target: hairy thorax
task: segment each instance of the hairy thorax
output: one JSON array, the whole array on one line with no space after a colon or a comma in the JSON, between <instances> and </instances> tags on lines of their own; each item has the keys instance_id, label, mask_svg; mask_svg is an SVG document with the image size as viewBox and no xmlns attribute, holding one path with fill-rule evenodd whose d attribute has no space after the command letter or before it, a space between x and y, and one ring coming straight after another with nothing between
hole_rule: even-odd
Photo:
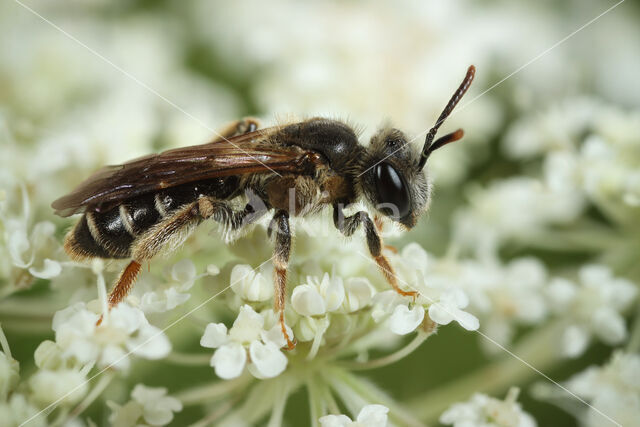
<instances>
[{"instance_id":1,"label":"hairy thorax","mask_svg":"<svg viewBox=\"0 0 640 427\"><path fill-rule=\"evenodd\" d=\"M316 213L326 206L331 205L339 201L352 198L351 190L346 178L333 172L328 167L324 166L317 169L315 176L285 175L271 179L266 186L266 193L269 205L278 210L284 210L292 216L303 216Z\"/></svg>"}]
</instances>

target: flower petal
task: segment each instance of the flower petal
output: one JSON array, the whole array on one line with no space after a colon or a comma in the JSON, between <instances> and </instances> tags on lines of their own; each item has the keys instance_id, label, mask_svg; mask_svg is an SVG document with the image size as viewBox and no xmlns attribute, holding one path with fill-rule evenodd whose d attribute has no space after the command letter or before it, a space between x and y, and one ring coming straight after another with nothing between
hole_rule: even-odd
<instances>
[{"instance_id":1,"label":"flower petal","mask_svg":"<svg viewBox=\"0 0 640 427\"><path fill-rule=\"evenodd\" d=\"M376 426L383 427L387 425L388 418L386 413L390 412L388 408L382 405L376 404L371 404L363 407L357 417L357 422L361 423L367 426Z\"/></svg>"},{"instance_id":2,"label":"flower petal","mask_svg":"<svg viewBox=\"0 0 640 427\"><path fill-rule=\"evenodd\" d=\"M375 291L370 283L366 278L348 278L345 284L345 297L342 306L343 310L348 313L351 313L361 309L369 305L374 295Z\"/></svg>"},{"instance_id":3,"label":"flower petal","mask_svg":"<svg viewBox=\"0 0 640 427\"><path fill-rule=\"evenodd\" d=\"M352 420L348 416L340 414L341 415L327 415L320 418L319 421L322 427L347 427L353 424Z\"/></svg>"},{"instance_id":4,"label":"flower petal","mask_svg":"<svg viewBox=\"0 0 640 427\"><path fill-rule=\"evenodd\" d=\"M428 310L429 316L433 321L441 325L446 325L450 323L453 319L453 315L451 311L450 307L442 303L437 303L430 305Z\"/></svg>"},{"instance_id":5,"label":"flower petal","mask_svg":"<svg viewBox=\"0 0 640 427\"><path fill-rule=\"evenodd\" d=\"M205 331L200 341L200 345L207 348L217 348L227 343L229 339L227 334L227 330L226 326L222 323L214 324L216 323L209 323L206 327Z\"/></svg>"},{"instance_id":6,"label":"flower petal","mask_svg":"<svg viewBox=\"0 0 640 427\"><path fill-rule=\"evenodd\" d=\"M195 264L189 259L182 259L173 265L171 271L171 278L175 281L182 284L184 286L180 290L185 290L191 287L193 284L197 274Z\"/></svg>"},{"instance_id":7,"label":"flower petal","mask_svg":"<svg viewBox=\"0 0 640 427\"><path fill-rule=\"evenodd\" d=\"M210 361L210 365L214 368L216 375L224 379L231 379L240 376L244 368L247 358L246 351L243 346L237 343L229 343L217 349Z\"/></svg>"},{"instance_id":8,"label":"flower petal","mask_svg":"<svg viewBox=\"0 0 640 427\"><path fill-rule=\"evenodd\" d=\"M473 331L479 329L479 322L478 318L471 314L463 310L457 309L455 313L455 319L461 326L467 330Z\"/></svg>"},{"instance_id":9,"label":"flower petal","mask_svg":"<svg viewBox=\"0 0 640 427\"><path fill-rule=\"evenodd\" d=\"M424 317L425 311L423 305L417 305L410 309L405 305L400 305L396 306L389 320L389 325L392 332L399 335L405 335L415 330L421 323Z\"/></svg>"},{"instance_id":10,"label":"flower petal","mask_svg":"<svg viewBox=\"0 0 640 427\"><path fill-rule=\"evenodd\" d=\"M262 316L254 311L252 307L248 305L245 305L240 308L239 314L229 332L229 335L232 340L241 343L249 343L259 338L261 332L264 324L264 320Z\"/></svg>"},{"instance_id":11,"label":"flower petal","mask_svg":"<svg viewBox=\"0 0 640 427\"><path fill-rule=\"evenodd\" d=\"M319 287L319 290L322 295L325 302L326 311L336 311L342 304L345 297L344 287L342 278L338 276L334 277L329 276L329 274L325 273Z\"/></svg>"},{"instance_id":12,"label":"flower petal","mask_svg":"<svg viewBox=\"0 0 640 427\"><path fill-rule=\"evenodd\" d=\"M297 313L304 316L311 316L324 314L326 310L325 302L315 286L304 284L294 288L291 300L292 306Z\"/></svg>"},{"instance_id":13,"label":"flower petal","mask_svg":"<svg viewBox=\"0 0 640 427\"><path fill-rule=\"evenodd\" d=\"M252 363L263 378L269 378L275 377L284 371L288 362L287 358L274 343L271 342L263 343L255 341L250 344L249 351Z\"/></svg>"},{"instance_id":14,"label":"flower petal","mask_svg":"<svg viewBox=\"0 0 640 427\"><path fill-rule=\"evenodd\" d=\"M36 277L44 279L49 279L57 276L61 273L62 269L60 263L47 258L48 259L44 259L44 264L41 269L37 269L32 266L29 270L30 274Z\"/></svg>"},{"instance_id":15,"label":"flower petal","mask_svg":"<svg viewBox=\"0 0 640 427\"><path fill-rule=\"evenodd\" d=\"M163 358L167 356L171 350L171 344L166 335L157 327L150 325L146 325L139 330L137 336L129 338L126 345L131 352L141 357L154 360Z\"/></svg>"}]
</instances>

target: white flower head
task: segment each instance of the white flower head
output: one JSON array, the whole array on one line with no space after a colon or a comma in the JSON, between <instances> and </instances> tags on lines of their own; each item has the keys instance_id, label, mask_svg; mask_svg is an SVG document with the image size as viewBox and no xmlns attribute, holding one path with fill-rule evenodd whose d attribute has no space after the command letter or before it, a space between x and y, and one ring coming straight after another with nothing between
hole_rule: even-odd
<instances>
[{"instance_id":1,"label":"white flower head","mask_svg":"<svg viewBox=\"0 0 640 427\"><path fill-rule=\"evenodd\" d=\"M398 279L405 287L418 291L417 297L401 296L396 291L384 291L375 295L372 316L378 322L389 316L388 324L393 333L404 335L414 331L423 321L426 312L432 321L441 325L446 325L455 321L468 330L476 330L479 326L479 321L475 316L463 310L469 305L469 300L465 292L458 287L458 283L450 278L430 271L437 266L418 244L410 244L402 251L401 256L394 256L394 260L398 266Z\"/></svg>"},{"instance_id":2,"label":"white flower head","mask_svg":"<svg viewBox=\"0 0 640 427\"><path fill-rule=\"evenodd\" d=\"M41 221L30 227L30 202L27 194L26 187L21 186L23 203L22 210L17 216L10 216L8 211L0 209L0 224L3 228L4 240L9 257L14 267L27 270L34 277L45 279L50 279L59 275L62 271L62 267L59 261L50 258L59 246L54 236L55 230L55 225L48 221Z\"/></svg>"},{"instance_id":3,"label":"white flower head","mask_svg":"<svg viewBox=\"0 0 640 427\"><path fill-rule=\"evenodd\" d=\"M171 345L165 334L159 329L149 324L141 310L122 303L113 308L102 320L98 326L99 315L87 309L84 303L78 303L58 312L54 315L52 327L56 334L56 344L62 348L64 357L73 357L81 363L97 362L100 367L111 366L117 369L127 369L129 365L128 355L132 354L147 359L159 359L165 357L171 349Z\"/></svg>"},{"instance_id":4,"label":"white flower head","mask_svg":"<svg viewBox=\"0 0 640 427\"><path fill-rule=\"evenodd\" d=\"M611 419L621 425L635 425L640 418L640 355L616 351L604 366L592 366L570 378L566 383L566 387L590 403L585 415L585 426L594 427L611 423ZM609 419L605 418L602 414L606 415Z\"/></svg>"},{"instance_id":5,"label":"white flower head","mask_svg":"<svg viewBox=\"0 0 640 427\"><path fill-rule=\"evenodd\" d=\"M30 402L24 394L14 393L5 401L0 401L0 419L6 426L17 427L29 420L28 426L43 427L50 425L47 422L46 417L34 404Z\"/></svg>"},{"instance_id":6,"label":"white flower head","mask_svg":"<svg viewBox=\"0 0 640 427\"><path fill-rule=\"evenodd\" d=\"M169 424L173 419L175 412L180 412L183 407L181 402L177 399L167 395L167 389L163 388L153 388L139 384L134 387L131 393L132 400L121 406L111 401L106 402L112 411L108 421L115 427L125 427L139 425L143 420L147 425L156 426L161 426Z\"/></svg>"},{"instance_id":7,"label":"white flower head","mask_svg":"<svg viewBox=\"0 0 640 427\"><path fill-rule=\"evenodd\" d=\"M34 402L43 407L53 404L71 405L78 402L81 398L85 396L89 388L89 384L86 377L82 372L72 369L66 369L54 370L40 369L29 380L29 385L31 392L31 396Z\"/></svg>"},{"instance_id":8,"label":"white flower head","mask_svg":"<svg viewBox=\"0 0 640 427\"><path fill-rule=\"evenodd\" d=\"M560 278L553 279L545 292L553 312L567 324L562 336L562 351L565 356L572 357L578 357L585 351L594 335L608 345L615 345L623 342L627 335L627 330L623 315L624 311L631 305L636 298L638 292L636 286L628 280L614 277L610 269L601 265L585 265L579 271L579 284L566 279Z\"/></svg>"},{"instance_id":9,"label":"white flower head","mask_svg":"<svg viewBox=\"0 0 640 427\"><path fill-rule=\"evenodd\" d=\"M523 411L521 407L516 401L519 391L516 387L509 390L505 400L501 400L490 397L484 394L474 394L472 398L467 402L454 404L440 416L440 423L457 427L479 426L486 427L534 427L537 425L532 416Z\"/></svg>"},{"instance_id":10,"label":"white flower head","mask_svg":"<svg viewBox=\"0 0 640 427\"><path fill-rule=\"evenodd\" d=\"M285 370L288 360L280 349L287 342L277 324L269 331L264 329L265 320L262 314L256 313L248 304L240 308L240 312L233 325L228 331L225 325L221 323L216 324L212 323L208 324L201 339L200 344L204 347L216 349L211 359L210 364L220 378L231 379L240 376L249 360L249 370L256 378L271 378L277 376ZM287 328L287 333L292 334L291 330Z\"/></svg>"},{"instance_id":11,"label":"white flower head","mask_svg":"<svg viewBox=\"0 0 640 427\"><path fill-rule=\"evenodd\" d=\"M360 411L355 421L343 414L337 415L327 415L320 418L319 420L322 427L386 427L388 424L388 415L389 409L383 405L375 404L371 404L363 407Z\"/></svg>"},{"instance_id":12,"label":"white flower head","mask_svg":"<svg viewBox=\"0 0 640 427\"><path fill-rule=\"evenodd\" d=\"M18 383L20 378L19 371L19 364L20 363L0 350L0 402L5 400L9 394L14 390Z\"/></svg>"}]
</instances>

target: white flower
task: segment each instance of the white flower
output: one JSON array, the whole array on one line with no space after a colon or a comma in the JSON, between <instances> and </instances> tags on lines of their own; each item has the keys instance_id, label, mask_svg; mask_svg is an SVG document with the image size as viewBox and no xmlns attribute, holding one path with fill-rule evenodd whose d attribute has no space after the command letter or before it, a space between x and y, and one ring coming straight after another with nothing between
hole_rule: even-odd
<instances>
[{"instance_id":1,"label":"white flower","mask_svg":"<svg viewBox=\"0 0 640 427\"><path fill-rule=\"evenodd\" d=\"M67 405L71 405L77 402L86 395L89 387L86 376L78 370L70 369L53 370L41 369L36 372L29 380L29 384L32 400L43 408L53 403Z\"/></svg>"},{"instance_id":2,"label":"white flower","mask_svg":"<svg viewBox=\"0 0 640 427\"><path fill-rule=\"evenodd\" d=\"M342 311L346 313L352 313L362 309L370 305L373 297L375 294L375 290L371 284L366 278L355 277L346 278L344 285L345 296L342 305Z\"/></svg>"},{"instance_id":3,"label":"white flower","mask_svg":"<svg viewBox=\"0 0 640 427\"><path fill-rule=\"evenodd\" d=\"M242 264L238 264L233 267L230 278L231 288L238 296L244 300L253 302L264 301L271 299L273 295L273 286L272 281L267 275L260 271L256 272L253 268L248 265Z\"/></svg>"},{"instance_id":4,"label":"white flower","mask_svg":"<svg viewBox=\"0 0 640 427\"><path fill-rule=\"evenodd\" d=\"M64 357L73 357L82 363L97 362L100 367L111 366L117 369L127 369L129 365L128 357L130 353L146 359L159 359L165 357L169 352L171 348L170 342L161 330L149 324L141 310L122 303L112 309L103 319L100 325L96 325L99 315L87 309L84 303L77 303L54 314L52 329L56 332L56 342L63 350Z\"/></svg>"},{"instance_id":5,"label":"white flower","mask_svg":"<svg viewBox=\"0 0 640 427\"><path fill-rule=\"evenodd\" d=\"M573 220L583 211L584 201L581 195L571 190L554 188L537 179L522 177L515 177L491 183L486 189L474 188L469 195L470 207L458 211L455 216L454 240L460 244L475 249L478 255L495 253L501 244L509 240L531 238L551 224L564 224Z\"/></svg>"},{"instance_id":6,"label":"white flower","mask_svg":"<svg viewBox=\"0 0 640 427\"><path fill-rule=\"evenodd\" d=\"M342 278L338 276L330 276L326 272L320 280L315 277L307 277L307 284L298 285L294 289L291 298L291 305L298 314L305 316L319 316L338 310L341 306L345 298L345 291Z\"/></svg>"},{"instance_id":7,"label":"white flower","mask_svg":"<svg viewBox=\"0 0 640 427\"><path fill-rule=\"evenodd\" d=\"M143 312L148 313L165 312L173 309L189 300L191 295L187 292L193 285L198 278L202 277L202 275L197 275L196 268L192 261L188 259L183 259L174 264L169 270L168 278L168 284L151 283L152 290L143 293L140 299L139 305ZM138 286L142 287L144 283L138 283Z\"/></svg>"},{"instance_id":8,"label":"white flower","mask_svg":"<svg viewBox=\"0 0 640 427\"><path fill-rule=\"evenodd\" d=\"M523 325L529 326L541 323L546 319L548 311L547 302L542 293L548 283L546 267L539 260L528 257L515 259L505 265L492 258L480 262L475 260L445 261L435 266L436 275L441 274L451 282L456 283L466 292L470 300L468 311L480 317L484 332L494 340L503 345L508 345L514 333L516 327ZM500 348L484 340L487 345L486 350L494 352Z\"/></svg>"},{"instance_id":9,"label":"white flower","mask_svg":"<svg viewBox=\"0 0 640 427\"><path fill-rule=\"evenodd\" d=\"M465 293L459 289L453 289L442 293L439 300L429 306L429 317L435 322L442 325L448 324L454 320L467 330L477 330L479 326L479 322L477 318L471 314L462 310L467 306L469 301Z\"/></svg>"},{"instance_id":10,"label":"white flower","mask_svg":"<svg viewBox=\"0 0 640 427\"><path fill-rule=\"evenodd\" d=\"M577 357L585 351L593 335L608 345L615 345L623 342L627 335L627 328L622 314L634 301L638 293L635 285L626 279L615 278L607 267L599 265L585 265L579 271L579 284L560 278L552 280L546 292L549 304L554 313L567 324L562 337L562 351L564 355L571 357Z\"/></svg>"},{"instance_id":11,"label":"white flower","mask_svg":"<svg viewBox=\"0 0 640 427\"><path fill-rule=\"evenodd\" d=\"M440 423L457 427L469 427L473 426L484 427L534 427L537 425L532 416L523 411L521 407L516 401L519 391L516 387L509 390L505 400L499 400L488 396L484 394L474 394L472 398L467 402L454 404L440 416Z\"/></svg>"},{"instance_id":12,"label":"white flower","mask_svg":"<svg viewBox=\"0 0 640 427\"><path fill-rule=\"evenodd\" d=\"M204 347L216 349L211 359L210 364L220 378L231 379L240 376L243 371L249 355L250 359L249 371L258 378L272 378L283 372L289 361L280 349L285 344L285 340L277 324L269 332L264 329L265 320L263 316L257 313L249 305L244 305L230 330L222 323L216 324L212 323L208 324L201 339L200 344ZM291 334L289 328L287 334Z\"/></svg>"},{"instance_id":13,"label":"white flower","mask_svg":"<svg viewBox=\"0 0 640 427\"><path fill-rule=\"evenodd\" d=\"M418 244L411 244L404 248L401 254L393 256L393 260L398 267L398 278L402 286L407 289L417 290L418 295L414 302L412 297L402 297L394 291L385 291L375 295L372 315L375 321L379 322L389 315L388 325L392 332L401 335L407 334L415 330L423 321L425 312L429 313L431 320L438 324L445 325L454 320L467 330L476 330L479 326L479 321L475 316L463 310L469 303L468 297L455 280L438 273L434 273L437 263L433 262L425 251Z\"/></svg>"},{"instance_id":14,"label":"white flower","mask_svg":"<svg viewBox=\"0 0 640 427\"><path fill-rule=\"evenodd\" d=\"M585 421L587 426L593 427L611 424L611 418L620 425L629 426L636 425L640 419L640 356L636 354L625 353L621 351L616 351L609 362L602 367L592 366L571 378L566 384L567 388L588 401L591 405L586 411ZM605 414L609 419L605 418L601 413Z\"/></svg>"},{"instance_id":15,"label":"white flower","mask_svg":"<svg viewBox=\"0 0 640 427\"><path fill-rule=\"evenodd\" d=\"M13 393L7 401L0 401L0 419L2 422L3 427L18 427L27 421L29 426L44 427L48 425L45 415L39 411L37 407L30 403L24 395L19 393Z\"/></svg>"},{"instance_id":16,"label":"white flower","mask_svg":"<svg viewBox=\"0 0 640 427\"><path fill-rule=\"evenodd\" d=\"M416 305L410 309L407 305L399 304L394 308L394 310L389 320L389 327L391 331L399 335L404 335L414 331L422 322L424 317L425 311L423 305ZM389 292L395 292L394 290Z\"/></svg>"},{"instance_id":17,"label":"white flower","mask_svg":"<svg viewBox=\"0 0 640 427\"><path fill-rule=\"evenodd\" d=\"M131 393L132 400L121 406L111 401L106 402L112 411L109 420L110 424L115 427L131 427L140 425L143 420L147 425L156 426L161 426L169 424L173 419L174 413L182 410L182 403L177 399L167 395L167 389L147 387L141 384L136 385Z\"/></svg>"},{"instance_id":18,"label":"white flower","mask_svg":"<svg viewBox=\"0 0 640 427\"><path fill-rule=\"evenodd\" d=\"M20 363L0 350L0 402L5 401L10 392L14 390L18 383L20 378L19 373L19 364ZM0 334L2 334L1 330Z\"/></svg>"},{"instance_id":19,"label":"white flower","mask_svg":"<svg viewBox=\"0 0 640 427\"><path fill-rule=\"evenodd\" d=\"M389 410L387 407L377 404L371 404L363 407L360 411L355 421L352 421L347 415L327 415L320 418L319 420L322 427L386 427L388 424L388 418L387 414Z\"/></svg>"},{"instance_id":20,"label":"white flower","mask_svg":"<svg viewBox=\"0 0 640 427\"><path fill-rule=\"evenodd\" d=\"M54 238L55 228L54 224L48 221L37 222L29 231L30 203L26 190L23 185L22 189L23 209L18 216L10 216L4 209L0 209L0 224L4 229L4 242L7 248L10 259L14 267L28 270L31 275L38 278L49 279L57 276L61 273L62 268L59 262L49 258L59 246Z\"/></svg>"}]
</instances>

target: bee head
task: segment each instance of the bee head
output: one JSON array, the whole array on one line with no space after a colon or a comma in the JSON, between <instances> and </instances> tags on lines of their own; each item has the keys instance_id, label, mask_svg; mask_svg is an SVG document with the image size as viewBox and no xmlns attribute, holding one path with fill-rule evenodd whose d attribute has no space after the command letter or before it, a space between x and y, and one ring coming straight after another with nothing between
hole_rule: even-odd
<instances>
[{"instance_id":1,"label":"bee head","mask_svg":"<svg viewBox=\"0 0 640 427\"><path fill-rule=\"evenodd\" d=\"M363 165L365 171L361 176L361 188L366 198L379 213L409 228L413 227L422 213L427 209L430 196L430 186L423 170L419 168L420 154L414 150L404 133L398 129L386 127L380 130L372 138Z\"/></svg>"},{"instance_id":2,"label":"bee head","mask_svg":"<svg viewBox=\"0 0 640 427\"><path fill-rule=\"evenodd\" d=\"M468 69L465 77L436 122L427 134L421 153L413 150L404 132L394 128L383 128L373 136L362 164L364 172L360 176L361 188L365 196L377 211L408 228L412 228L428 206L430 198L430 184L423 170L431 153L444 145L462 138L463 133L461 129L441 137L434 141L438 129L468 89L475 75L475 68L472 64Z\"/></svg>"}]
</instances>

